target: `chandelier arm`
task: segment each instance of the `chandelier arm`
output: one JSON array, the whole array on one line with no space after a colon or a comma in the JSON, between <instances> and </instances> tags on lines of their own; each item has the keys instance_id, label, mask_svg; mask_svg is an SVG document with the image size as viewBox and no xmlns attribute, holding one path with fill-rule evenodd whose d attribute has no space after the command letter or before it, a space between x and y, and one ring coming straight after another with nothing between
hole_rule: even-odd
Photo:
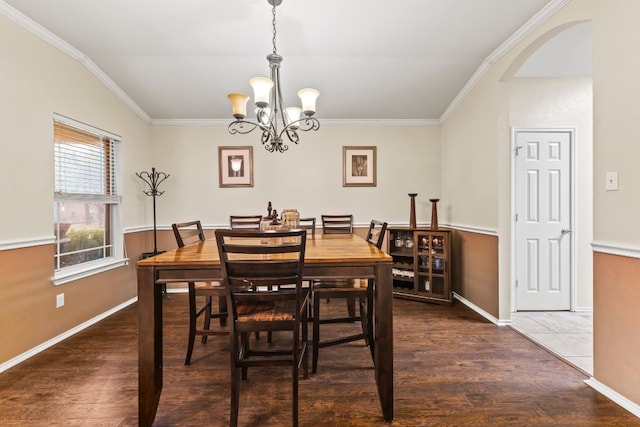
<instances>
[{"instance_id":1,"label":"chandelier arm","mask_svg":"<svg viewBox=\"0 0 640 427\"><path fill-rule=\"evenodd\" d=\"M296 144L298 144L299 140L299 137L296 131L297 130L292 128L288 126L284 129L283 129L282 133L285 133L290 141Z\"/></svg>"},{"instance_id":2,"label":"chandelier arm","mask_svg":"<svg viewBox=\"0 0 640 427\"><path fill-rule=\"evenodd\" d=\"M247 134L251 132L258 127L263 128L260 124L244 120L235 120L229 124L228 128L229 134ZM246 129L245 130L245 125L248 125Z\"/></svg>"},{"instance_id":3,"label":"chandelier arm","mask_svg":"<svg viewBox=\"0 0 640 427\"><path fill-rule=\"evenodd\" d=\"M320 122L314 117L304 117L300 119L290 123L287 127L293 127L297 130L306 131L317 131L320 127Z\"/></svg>"},{"instance_id":4,"label":"chandelier arm","mask_svg":"<svg viewBox=\"0 0 640 427\"><path fill-rule=\"evenodd\" d=\"M277 115L279 115L280 120L284 127L287 127L287 123L288 121L285 116L286 114L286 110L284 105L282 93L281 89L279 68L278 66L275 70L275 90L277 106L276 110L274 112L274 122L277 122ZM278 134L277 126L276 128L276 134ZM282 131L279 133L281 136Z\"/></svg>"},{"instance_id":5,"label":"chandelier arm","mask_svg":"<svg viewBox=\"0 0 640 427\"><path fill-rule=\"evenodd\" d=\"M278 139L277 141L273 141L269 144L264 145L264 147L269 153L278 152L283 153L288 150L288 145L284 144L283 145L282 139Z\"/></svg>"},{"instance_id":6,"label":"chandelier arm","mask_svg":"<svg viewBox=\"0 0 640 427\"><path fill-rule=\"evenodd\" d=\"M271 129L269 128L264 128L262 129L261 142L263 145L274 139L274 134L273 134Z\"/></svg>"}]
</instances>

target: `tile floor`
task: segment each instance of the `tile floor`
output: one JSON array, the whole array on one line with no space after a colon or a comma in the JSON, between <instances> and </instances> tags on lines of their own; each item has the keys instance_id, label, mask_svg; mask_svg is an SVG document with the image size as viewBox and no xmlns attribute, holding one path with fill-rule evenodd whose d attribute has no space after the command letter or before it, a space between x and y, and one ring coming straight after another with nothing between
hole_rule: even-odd
<instances>
[{"instance_id":1,"label":"tile floor","mask_svg":"<svg viewBox=\"0 0 640 427\"><path fill-rule=\"evenodd\" d=\"M510 326L530 339L566 361L589 376L593 376L593 329L592 325L593 317L593 312L579 312L560 311L556 312L520 312L512 313L512 322Z\"/></svg>"}]
</instances>

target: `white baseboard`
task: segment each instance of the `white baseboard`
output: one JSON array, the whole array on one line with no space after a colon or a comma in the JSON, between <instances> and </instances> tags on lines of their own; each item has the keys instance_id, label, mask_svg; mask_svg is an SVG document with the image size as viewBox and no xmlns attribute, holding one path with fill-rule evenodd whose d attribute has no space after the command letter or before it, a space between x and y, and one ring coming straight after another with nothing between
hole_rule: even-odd
<instances>
[{"instance_id":1,"label":"white baseboard","mask_svg":"<svg viewBox=\"0 0 640 427\"><path fill-rule=\"evenodd\" d=\"M458 300L471 309L491 322L499 326L505 326L511 323L510 321L501 321L492 315L458 294L453 291L453 297Z\"/></svg>"},{"instance_id":2,"label":"white baseboard","mask_svg":"<svg viewBox=\"0 0 640 427\"><path fill-rule=\"evenodd\" d=\"M172 288L168 287L167 290L167 294L171 294L176 293L174 294L183 293L188 293L188 288Z\"/></svg>"},{"instance_id":3,"label":"white baseboard","mask_svg":"<svg viewBox=\"0 0 640 427\"><path fill-rule=\"evenodd\" d=\"M1 364L0 365L0 373L1 373L43 351L85 329L95 324L113 314L134 303L137 301L137 296L127 301L67 331L31 349Z\"/></svg>"},{"instance_id":4,"label":"white baseboard","mask_svg":"<svg viewBox=\"0 0 640 427\"><path fill-rule=\"evenodd\" d=\"M605 385L596 380L596 379L592 377L584 382L585 383L614 402L625 409L630 412L637 417L640 418L640 405L636 404Z\"/></svg>"}]
</instances>

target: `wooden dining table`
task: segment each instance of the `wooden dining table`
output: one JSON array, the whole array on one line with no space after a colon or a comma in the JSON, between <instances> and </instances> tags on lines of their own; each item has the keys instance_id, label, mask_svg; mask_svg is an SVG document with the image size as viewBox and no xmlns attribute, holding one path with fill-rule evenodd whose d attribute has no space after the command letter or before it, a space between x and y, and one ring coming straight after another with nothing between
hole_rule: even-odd
<instances>
[{"instance_id":1,"label":"wooden dining table","mask_svg":"<svg viewBox=\"0 0 640 427\"><path fill-rule=\"evenodd\" d=\"M370 294L373 299L373 312L367 313L373 327L369 328L370 334L370 344L383 419L390 423L394 416L392 289L392 258L356 234L338 234L328 235L318 234L307 238L304 269L305 280L336 278L368 278L371 287ZM149 426L153 424L163 384L162 285L174 282L205 281L222 281L221 267L215 239L210 239L137 261L139 321L139 391L139 426Z\"/></svg>"}]
</instances>

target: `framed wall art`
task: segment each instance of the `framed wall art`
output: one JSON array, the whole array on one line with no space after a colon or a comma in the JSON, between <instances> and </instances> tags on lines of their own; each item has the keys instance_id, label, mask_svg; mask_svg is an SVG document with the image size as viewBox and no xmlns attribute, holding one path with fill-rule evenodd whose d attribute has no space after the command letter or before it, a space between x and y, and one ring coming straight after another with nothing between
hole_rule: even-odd
<instances>
[{"instance_id":1,"label":"framed wall art","mask_svg":"<svg viewBox=\"0 0 640 427\"><path fill-rule=\"evenodd\" d=\"M376 146L343 146L343 187L355 187L370 186L375 187L377 183L376 178Z\"/></svg>"},{"instance_id":2,"label":"framed wall art","mask_svg":"<svg viewBox=\"0 0 640 427\"><path fill-rule=\"evenodd\" d=\"M253 161L252 146L236 147L227 146L225 147L218 147L219 173L219 187L253 187Z\"/></svg>"}]
</instances>

